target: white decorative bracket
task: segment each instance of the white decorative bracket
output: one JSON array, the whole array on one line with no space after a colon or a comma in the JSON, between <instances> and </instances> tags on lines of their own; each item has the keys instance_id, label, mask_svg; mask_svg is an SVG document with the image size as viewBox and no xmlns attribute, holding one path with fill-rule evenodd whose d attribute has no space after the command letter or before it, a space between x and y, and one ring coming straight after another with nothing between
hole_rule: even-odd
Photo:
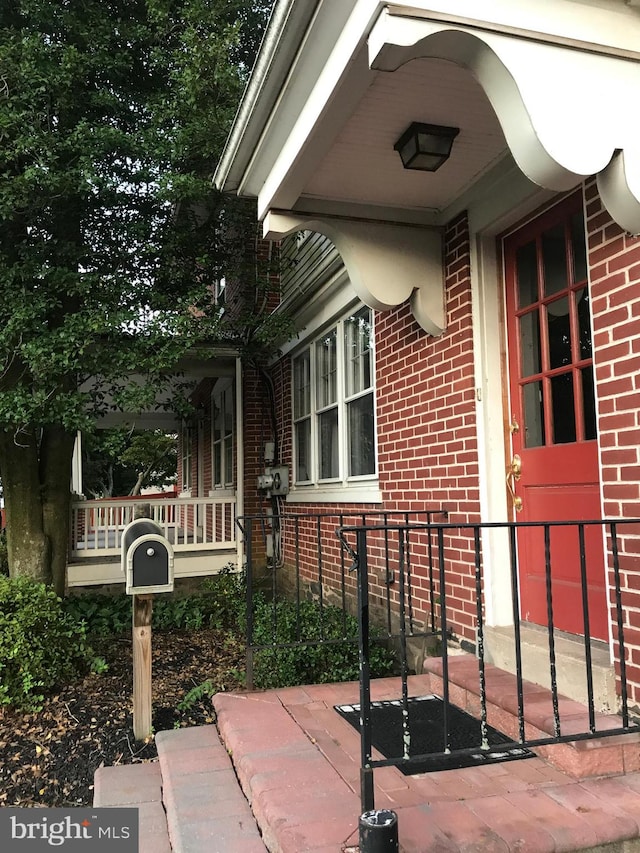
<instances>
[{"instance_id":1,"label":"white decorative bracket","mask_svg":"<svg viewBox=\"0 0 640 853\"><path fill-rule=\"evenodd\" d=\"M480 83L495 111L512 154L523 173L539 186L558 191L570 190L588 176L597 175L603 201L613 218L629 233L640 234L640 110L635 108L640 90L640 62L627 58L525 37L505 34L396 14L386 9L380 14L371 32L368 43L370 67L391 72L415 58L438 58L452 61L468 69Z\"/></svg>"},{"instance_id":2,"label":"white decorative bracket","mask_svg":"<svg viewBox=\"0 0 640 853\"><path fill-rule=\"evenodd\" d=\"M388 310L410 299L413 313L420 326L431 335L440 336L445 328L444 283L442 252L442 236L439 230L412 226L306 215L289 212L269 211L262 226L265 239L276 240L299 230L311 230L323 234L333 242L341 256L353 287L361 300L368 306L378 310Z\"/></svg>"}]
</instances>

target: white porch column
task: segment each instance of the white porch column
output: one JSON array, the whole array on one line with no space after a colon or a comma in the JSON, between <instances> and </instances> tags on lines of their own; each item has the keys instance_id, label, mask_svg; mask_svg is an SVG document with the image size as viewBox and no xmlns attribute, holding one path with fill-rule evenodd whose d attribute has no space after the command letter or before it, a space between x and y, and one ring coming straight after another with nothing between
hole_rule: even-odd
<instances>
[{"instance_id":1,"label":"white porch column","mask_svg":"<svg viewBox=\"0 0 640 853\"><path fill-rule=\"evenodd\" d=\"M76 437L72 459L71 490L72 494L83 495L83 481L82 458L82 433L78 430Z\"/></svg>"}]
</instances>

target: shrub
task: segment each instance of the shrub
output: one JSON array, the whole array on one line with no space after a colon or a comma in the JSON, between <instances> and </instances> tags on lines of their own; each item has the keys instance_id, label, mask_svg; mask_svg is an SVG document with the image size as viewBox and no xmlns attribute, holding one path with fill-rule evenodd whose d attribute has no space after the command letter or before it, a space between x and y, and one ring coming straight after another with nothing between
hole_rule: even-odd
<instances>
[{"instance_id":1,"label":"shrub","mask_svg":"<svg viewBox=\"0 0 640 853\"><path fill-rule=\"evenodd\" d=\"M220 574L208 578L203 584L201 593L185 596L179 594L155 596L153 606L152 628L159 630L182 629L192 630L212 627L224 629L236 628L241 615L245 608L245 588L243 576L224 569ZM64 603L65 612L86 625L87 633L92 636L117 636L131 633L132 613L132 597L125 594L114 596L97 593L67 598Z\"/></svg>"},{"instance_id":2,"label":"shrub","mask_svg":"<svg viewBox=\"0 0 640 853\"><path fill-rule=\"evenodd\" d=\"M87 634L93 636L118 636L127 633L131 634L132 618L132 604L130 596L124 595L113 596L102 594L88 594L66 598L63 603L64 611L73 619L84 624Z\"/></svg>"},{"instance_id":3,"label":"shrub","mask_svg":"<svg viewBox=\"0 0 640 853\"><path fill-rule=\"evenodd\" d=\"M359 665L357 621L354 617L333 606L320 607L316 602L304 601L299 604L285 600L278 601L275 605L259 595L255 599L253 645L283 645L292 644L290 648L267 648L256 651L254 658L254 683L256 687L269 688L292 686L297 684L326 683L359 679ZM390 674L394 664L394 654L384 646L380 632L370 627L370 671L372 678Z\"/></svg>"},{"instance_id":4,"label":"shrub","mask_svg":"<svg viewBox=\"0 0 640 853\"><path fill-rule=\"evenodd\" d=\"M256 591L253 598L253 645L274 646L258 650L254 655L254 685L263 688L281 687L307 683L321 683L359 679L359 665L356 618L333 606L320 607L316 602L304 601L299 604L283 599L273 603L264 593ZM203 581L201 593L189 596L168 596L154 599L153 629L195 629L212 627L227 631L244 644L246 633L246 580L244 574L228 569ZM86 595L66 600L65 607L76 619L83 619L89 634L111 635L131 632L131 596ZM370 668L372 677L387 675L393 670L394 655L384 644L384 636L372 626L370 630Z\"/></svg>"},{"instance_id":5,"label":"shrub","mask_svg":"<svg viewBox=\"0 0 640 853\"><path fill-rule=\"evenodd\" d=\"M51 589L26 577L8 578L0 575L0 705L12 705L25 710L39 710L45 694L58 684L89 670L93 655L86 643L85 626L63 611L61 601Z\"/></svg>"}]
</instances>

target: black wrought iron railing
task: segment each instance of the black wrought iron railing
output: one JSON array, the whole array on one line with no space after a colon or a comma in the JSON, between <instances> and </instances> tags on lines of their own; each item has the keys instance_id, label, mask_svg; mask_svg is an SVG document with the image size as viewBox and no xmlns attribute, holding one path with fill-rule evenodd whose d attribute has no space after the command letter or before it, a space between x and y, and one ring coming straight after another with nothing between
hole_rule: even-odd
<instances>
[{"instance_id":1,"label":"black wrought iron railing","mask_svg":"<svg viewBox=\"0 0 640 853\"><path fill-rule=\"evenodd\" d=\"M377 642L405 646L401 658L406 659L407 642L427 640L435 635L436 590L432 554L428 556L428 596L431 602L428 620L418 619L413 607L414 595L410 552L405 553L403 573L398 574L397 549L391 530L447 519L447 510L432 509L420 512L401 512L287 513L276 519L270 516L244 516L237 521L245 543L246 567L246 678L249 689L254 688L254 663L257 654L265 650L275 651L304 646L343 643L358 644L359 640L355 617L358 611L358 586L353 554L336 539L336 529L365 527L380 531L379 535L371 534L369 564L375 572L373 614L377 628ZM319 631L312 636L306 634L302 614L303 602L315 601L319 612ZM278 603L285 599L294 605L294 629L284 641L280 628L281 610ZM258 597L269 612L269 631L255 630L256 601ZM330 621L334 627L337 610L341 624L338 635L327 636L324 628ZM398 611L397 583L403 586L402 611ZM272 537L269 549L265 554L265 539Z\"/></svg>"},{"instance_id":2,"label":"black wrought iron railing","mask_svg":"<svg viewBox=\"0 0 640 853\"><path fill-rule=\"evenodd\" d=\"M429 610L428 627L440 636L442 691L442 753L463 755L487 748L488 712L485 653L485 588L483 543L487 537L502 535L511 582L506 594L510 597L514 640L517 734L502 745L506 747L533 748L546 745L617 736L640 728L630 712L625 637L625 615L621 540L639 535L639 519L554 522L520 522L460 524L436 520L431 516L425 522L342 525L335 531L357 577L360 671L361 801L363 813L374 809L373 770L386 766L406 767L422 763L434 754L415 754L411 747L407 650L407 641L413 632L416 582L421 585L422 605ZM385 544L385 563L395 574L392 604L397 610L401 659L402 755L373 759L371 683L369 666L372 580L376 575L381 539ZM520 580L518 570L518 539L533 529L542 547L544 605L548 643L549 679L552 714L552 733L534 732L526 725ZM571 536L578 565L580 621L584 647L584 672L587 715L583 730L576 730L575 717L569 726L564 724L560 710L557 667L555 614L559 596L557 551L553 550L558 536ZM462 563L467 566L467 592L471 591L477 665L477 693L479 697L480 742L457 750L452 747L449 692L449 664L448 637L459 632L452 582L459 577ZM608 714L605 728L600 728L594 697L591 624L593 615L589 594L588 568L594 559L607 562L610 642L615 650L619 707L617 718ZM594 556L586 544L587 534L595 527L605 546Z\"/></svg>"}]
</instances>

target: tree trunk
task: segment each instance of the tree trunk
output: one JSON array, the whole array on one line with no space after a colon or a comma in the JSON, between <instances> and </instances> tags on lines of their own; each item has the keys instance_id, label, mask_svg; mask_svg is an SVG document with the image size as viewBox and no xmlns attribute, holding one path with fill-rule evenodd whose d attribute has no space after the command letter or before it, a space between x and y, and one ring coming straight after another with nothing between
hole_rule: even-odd
<instances>
[{"instance_id":1,"label":"tree trunk","mask_svg":"<svg viewBox=\"0 0 640 853\"><path fill-rule=\"evenodd\" d=\"M30 429L17 432L0 430L0 474L4 491L8 557L10 576L26 575L44 583L51 583L50 545L44 530L41 488L39 476L39 444L35 431Z\"/></svg>"},{"instance_id":2,"label":"tree trunk","mask_svg":"<svg viewBox=\"0 0 640 853\"><path fill-rule=\"evenodd\" d=\"M0 431L0 475L4 489L9 570L12 577L26 575L40 582L52 584L57 594L63 596L65 591L70 519L70 490L71 468L75 436L57 427L47 427L41 433L40 441L35 430L30 429L17 432Z\"/></svg>"},{"instance_id":3,"label":"tree trunk","mask_svg":"<svg viewBox=\"0 0 640 853\"><path fill-rule=\"evenodd\" d=\"M75 436L59 427L47 427L43 430L40 453L40 479L42 486L43 524L44 532L50 544L51 582L57 594L61 596L65 595L70 525L71 473Z\"/></svg>"}]
</instances>

